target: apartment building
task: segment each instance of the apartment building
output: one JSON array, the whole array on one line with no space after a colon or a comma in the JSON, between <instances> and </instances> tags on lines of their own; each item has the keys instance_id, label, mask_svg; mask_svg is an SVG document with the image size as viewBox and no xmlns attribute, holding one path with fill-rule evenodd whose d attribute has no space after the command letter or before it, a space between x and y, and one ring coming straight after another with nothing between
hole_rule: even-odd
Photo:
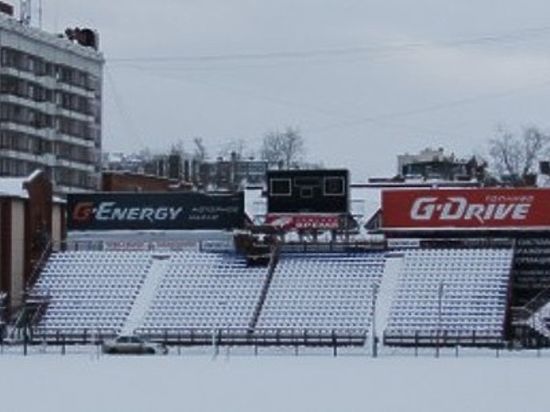
<instances>
[{"instance_id":1,"label":"apartment building","mask_svg":"<svg viewBox=\"0 0 550 412\"><path fill-rule=\"evenodd\" d=\"M0 176L27 176L37 169L42 169L52 182L57 193L93 190L99 187L101 158L102 92L102 74L104 62L103 55L98 50L98 35L91 30L69 29L62 35L49 33L19 21L9 14L2 14L0 9Z\"/></svg>"}]
</instances>

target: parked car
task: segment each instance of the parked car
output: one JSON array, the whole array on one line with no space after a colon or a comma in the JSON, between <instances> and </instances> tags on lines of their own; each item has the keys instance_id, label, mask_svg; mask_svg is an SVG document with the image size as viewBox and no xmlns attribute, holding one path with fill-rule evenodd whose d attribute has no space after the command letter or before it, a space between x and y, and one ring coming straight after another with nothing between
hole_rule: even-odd
<instances>
[{"instance_id":1,"label":"parked car","mask_svg":"<svg viewBox=\"0 0 550 412\"><path fill-rule=\"evenodd\" d=\"M168 351L166 346L147 341L137 336L120 336L112 340L105 341L102 346L102 352L108 354L166 354Z\"/></svg>"}]
</instances>

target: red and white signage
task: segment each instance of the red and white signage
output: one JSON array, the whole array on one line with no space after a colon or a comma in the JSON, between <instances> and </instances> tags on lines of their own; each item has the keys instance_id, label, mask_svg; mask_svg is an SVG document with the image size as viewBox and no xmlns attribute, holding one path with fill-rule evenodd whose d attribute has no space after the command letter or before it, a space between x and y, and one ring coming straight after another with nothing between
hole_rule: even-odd
<instances>
[{"instance_id":1,"label":"red and white signage","mask_svg":"<svg viewBox=\"0 0 550 412\"><path fill-rule=\"evenodd\" d=\"M331 214L268 214L266 218L266 224L285 230L295 230L318 229L325 230L340 229L340 216Z\"/></svg>"},{"instance_id":2,"label":"red and white signage","mask_svg":"<svg viewBox=\"0 0 550 412\"><path fill-rule=\"evenodd\" d=\"M382 229L450 229L454 228L465 229L550 229L550 189L424 189L422 190L387 190L382 192Z\"/></svg>"}]
</instances>

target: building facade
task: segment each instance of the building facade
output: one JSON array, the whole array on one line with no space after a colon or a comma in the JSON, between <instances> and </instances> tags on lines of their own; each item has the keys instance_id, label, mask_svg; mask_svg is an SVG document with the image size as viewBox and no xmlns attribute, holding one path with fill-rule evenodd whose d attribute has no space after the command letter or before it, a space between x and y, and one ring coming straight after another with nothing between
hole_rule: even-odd
<instances>
[{"instance_id":1,"label":"building facade","mask_svg":"<svg viewBox=\"0 0 550 412\"><path fill-rule=\"evenodd\" d=\"M235 191L241 190L248 186L260 186L265 184L266 174L269 169L269 165L266 161L251 159L244 159L240 158L233 153L229 159L218 158L215 162L204 162L199 165L199 178L197 182L198 186L204 189Z\"/></svg>"},{"instance_id":2,"label":"building facade","mask_svg":"<svg viewBox=\"0 0 550 412\"><path fill-rule=\"evenodd\" d=\"M457 158L452 152L449 156L442 148L435 149L427 148L416 154L408 154L398 155L397 162L398 166L396 179L405 181L416 180L422 180L426 181L431 180L456 181L478 181L483 180L485 173L485 164L474 157L467 159L463 159Z\"/></svg>"},{"instance_id":3,"label":"building facade","mask_svg":"<svg viewBox=\"0 0 550 412\"><path fill-rule=\"evenodd\" d=\"M264 186L266 173L271 168L267 161L243 158L233 153L227 158L220 157L213 161L204 160L200 161L185 153L175 153L162 155L146 156L137 154L129 155L118 153L103 153L104 183L109 180L111 175L119 173L114 177L120 181L120 174L125 173L138 183L136 187L141 187L140 178L144 182L154 177L162 178L169 182L171 190L189 190L193 188L206 191L239 191L248 186ZM144 188L150 185L145 184ZM113 190L108 188L103 190Z\"/></svg>"},{"instance_id":4,"label":"building facade","mask_svg":"<svg viewBox=\"0 0 550 412\"><path fill-rule=\"evenodd\" d=\"M43 255L55 245L59 246L66 236L65 213L65 202L61 199L52 196L52 186L46 175L39 170L27 177L0 177L0 298L7 297L7 308L15 310L22 304L25 290Z\"/></svg>"},{"instance_id":5,"label":"building facade","mask_svg":"<svg viewBox=\"0 0 550 412\"><path fill-rule=\"evenodd\" d=\"M7 14L0 14L0 176L26 176L38 169L42 169L53 183L55 192L62 193L97 189L99 184L101 156L102 92L102 73L104 61L102 54L97 50L97 36L89 30L67 30L65 35L52 34L22 23Z\"/></svg>"}]
</instances>

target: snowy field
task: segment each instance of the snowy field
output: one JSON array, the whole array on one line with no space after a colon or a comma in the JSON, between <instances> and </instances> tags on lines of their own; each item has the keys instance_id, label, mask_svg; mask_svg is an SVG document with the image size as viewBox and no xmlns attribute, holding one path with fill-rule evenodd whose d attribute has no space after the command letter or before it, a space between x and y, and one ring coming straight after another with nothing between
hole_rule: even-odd
<instances>
[{"instance_id":1,"label":"snowy field","mask_svg":"<svg viewBox=\"0 0 550 412\"><path fill-rule=\"evenodd\" d=\"M0 410L8 412L31 411L141 412L188 411L280 412L287 411L337 412L356 411L454 411L467 412L480 411L549 412L548 373L550 369L550 353L543 353L538 358L536 352L502 352L498 359L493 352L464 352L456 359L452 350L445 350L437 360L433 351L422 352L419 356L390 354L374 359L363 353L348 354L334 358L327 352L294 356L291 351L255 355L223 351L216 357L209 350L199 354L186 351L179 355L175 351L167 356L137 357L128 356L120 357L98 356L96 352L88 348L77 352L73 348L65 357L57 353L39 353L35 348L30 357L8 351L0 355Z\"/></svg>"}]
</instances>

